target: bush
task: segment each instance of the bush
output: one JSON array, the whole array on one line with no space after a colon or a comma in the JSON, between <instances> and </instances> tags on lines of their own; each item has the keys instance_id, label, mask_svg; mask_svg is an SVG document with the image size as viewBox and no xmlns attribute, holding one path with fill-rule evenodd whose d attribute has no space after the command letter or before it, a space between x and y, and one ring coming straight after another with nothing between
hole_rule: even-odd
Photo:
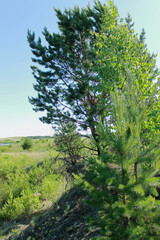
<instances>
[{"instance_id":1,"label":"bush","mask_svg":"<svg viewBox=\"0 0 160 240\"><path fill-rule=\"evenodd\" d=\"M32 140L29 138L24 138L24 139L21 146L22 146L23 150L27 150L31 148L32 146Z\"/></svg>"},{"instance_id":2,"label":"bush","mask_svg":"<svg viewBox=\"0 0 160 240\"><path fill-rule=\"evenodd\" d=\"M35 209L37 210L40 205L40 203L39 196L35 194L32 193L31 189L28 188L28 189L22 191L19 197L14 198L12 193L10 193L10 196L8 200L4 205L0 211L0 218L3 219L14 219L20 215L24 213L29 216L29 215L33 213Z\"/></svg>"},{"instance_id":3,"label":"bush","mask_svg":"<svg viewBox=\"0 0 160 240\"><path fill-rule=\"evenodd\" d=\"M62 182L62 176L53 174L51 174L43 178L42 182L39 185L37 189L40 194L42 200L43 199L50 200L54 201L58 196L59 187Z\"/></svg>"},{"instance_id":4,"label":"bush","mask_svg":"<svg viewBox=\"0 0 160 240\"><path fill-rule=\"evenodd\" d=\"M11 219L15 219L21 215L30 216L34 213L40 210L43 201L55 201L60 194L63 190L63 180L62 176L56 173L57 165L52 163L52 159L48 159L43 161L38 164L31 163L31 158L26 155L22 156L20 155L15 157L8 155L0 155L0 161L1 165L0 170L0 220Z\"/></svg>"},{"instance_id":5,"label":"bush","mask_svg":"<svg viewBox=\"0 0 160 240\"><path fill-rule=\"evenodd\" d=\"M58 159L58 161L61 160L61 167L60 173L64 176L65 176L67 181L69 180L73 180L73 173L76 174L82 170L84 164L82 160L84 159L84 155L82 152L83 146L84 148L83 143L80 136L79 135L76 131L76 124L69 122L61 123L60 121L60 123L55 134L54 142L56 149L61 155L61 159Z\"/></svg>"}]
</instances>

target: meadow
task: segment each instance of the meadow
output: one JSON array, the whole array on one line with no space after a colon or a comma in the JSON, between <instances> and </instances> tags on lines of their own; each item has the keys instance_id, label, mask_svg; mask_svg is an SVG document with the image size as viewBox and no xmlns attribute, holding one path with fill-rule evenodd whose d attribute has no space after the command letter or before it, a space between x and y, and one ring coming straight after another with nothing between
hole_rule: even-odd
<instances>
[{"instance_id":1,"label":"meadow","mask_svg":"<svg viewBox=\"0 0 160 240\"><path fill-rule=\"evenodd\" d=\"M10 145L0 146L0 239L8 239L4 232L5 226L8 226L11 222L23 219L30 219L34 216L44 211L50 207L62 194L65 190L65 181L62 175L60 175L58 170L60 163L54 163L53 159L54 160L58 153L54 149L53 138L46 138L32 139L32 147L28 150L23 150L22 145L22 138L11 138L9 139L1 139L0 143L11 143Z\"/></svg>"}]
</instances>

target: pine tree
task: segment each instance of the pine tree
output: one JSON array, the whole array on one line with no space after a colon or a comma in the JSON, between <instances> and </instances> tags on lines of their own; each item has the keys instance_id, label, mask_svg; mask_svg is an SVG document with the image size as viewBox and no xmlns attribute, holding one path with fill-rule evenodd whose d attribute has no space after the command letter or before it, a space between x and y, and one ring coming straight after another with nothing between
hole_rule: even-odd
<instances>
[{"instance_id":1,"label":"pine tree","mask_svg":"<svg viewBox=\"0 0 160 240\"><path fill-rule=\"evenodd\" d=\"M157 191L160 186L160 178L158 177L160 152L160 138L159 134L154 133L153 140L146 145L141 141L141 137L144 118L147 122L147 112L151 101L155 96L153 91L147 99L142 101L141 92L137 90L136 81L130 72L126 72L127 77L124 86L123 92L116 87L111 95L110 116L104 125L100 124L97 129L99 136L99 141L101 145L101 155L97 158L90 159L88 171L83 178L77 177L83 187L88 193L88 198L85 203L97 209L99 214L96 219L90 219L91 224L101 229L101 236L94 239L102 239L115 240L119 239L126 240L144 240L151 239L156 240L160 239L160 202ZM156 83L152 88L157 88Z\"/></svg>"},{"instance_id":2,"label":"pine tree","mask_svg":"<svg viewBox=\"0 0 160 240\"><path fill-rule=\"evenodd\" d=\"M21 145L24 151L25 150L29 150L32 146L32 142L31 138L30 138L26 137L28 138L23 138L21 139L22 143Z\"/></svg>"},{"instance_id":3,"label":"pine tree","mask_svg":"<svg viewBox=\"0 0 160 240\"><path fill-rule=\"evenodd\" d=\"M89 87L96 81L94 72L92 70L91 66L95 58L95 53L92 51L95 38L91 33L91 31L99 32L101 28L101 18L104 13L105 5L101 4L100 1L96 1L92 9L90 6L84 8L74 7L74 9L65 9L64 14L59 9L55 9L58 20L59 33L50 34L46 28L42 31L46 41L46 45L43 45L41 39L35 40L35 33L28 32L28 41L34 55L33 62L38 64L38 66L32 66L33 74L36 80L36 84L34 84L34 88L38 93L37 97L32 97L28 100L35 106L34 111L44 111L48 114L40 119L41 121L55 125L61 121L66 122L70 121L78 123L83 129L90 128L93 136L96 140L95 123L99 117L100 114L99 109L96 104L96 97Z\"/></svg>"},{"instance_id":4,"label":"pine tree","mask_svg":"<svg viewBox=\"0 0 160 240\"><path fill-rule=\"evenodd\" d=\"M35 39L35 33L28 32L28 41L34 55L33 62L36 66L32 66L33 74L36 80L34 88L37 93L37 97L31 97L30 101L33 105L35 111L43 111L47 114L40 119L46 123L55 125L60 121L70 121L75 122L84 129L90 129L92 135L98 144L96 128L96 123L104 121L104 113L109 108L110 100L110 94L116 84L119 88L123 88L121 78L124 77L126 63L130 71L135 74L137 81L137 87L146 91L146 96L148 96L147 88L149 83L156 79L158 73L155 62L155 55L150 55L144 43L144 35L141 35L141 42L133 29L133 25L130 15L126 20L126 24L119 16L118 11L113 2L108 0L108 5L103 5L100 1L96 1L93 7L80 8L76 7L72 10L66 10L62 13L59 9L55 9L58 20L59 33L50 33L45 27L43 34L47 43L42 44L41 38ZM100 154L99 148L97 153Z\"/></svg>"}]
</instances>

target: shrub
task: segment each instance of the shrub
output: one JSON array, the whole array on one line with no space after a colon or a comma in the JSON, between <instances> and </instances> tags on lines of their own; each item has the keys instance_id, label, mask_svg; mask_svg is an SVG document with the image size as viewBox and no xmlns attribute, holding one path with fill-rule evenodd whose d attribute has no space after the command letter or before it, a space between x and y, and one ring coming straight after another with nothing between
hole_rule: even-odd
<instances>
[{"instance_id":1,"label":"shrub","mask_svg":"<svg viewBox=\"0 0 160 240\"><path fill-rule=\"evenodd\" d=\"M62 176L54 174L49 174L51 175L46 176L42 181L37 190L38 190L39 194L40 192L41 199L45 199L54 201L57 198L58 194L59 187L62 182Z\"/></svg>"},{"instance_id":2,"label":"shrub","mask_svg":"<svg viewBox=\"0 0 160 240\"><path fill-rule=\"evenodd\" d=\"M22 146L23 150L27 150L31 148L32 146L32 140L29 138L24 138L24 139L21 146Z\"/></svg>"},{"instance_id":3,"label":"shrub","mask_svg":"<svg viewBox=\"0 0 160 240\"><path fill-rule=\"evenodd\" d=\"M21 215L30 216L34 213L40 210L43 201L55 201L59 195L63 192L63 179L61 175L57 174L57 170L58 166L52 162L52 159L47 159L40 162L39 163L33 162L31 157L26 154L13 156L8 154L4 155L1 154L0 157L0 214L0 220L11 219L16 219L17 217L21 217Z\"/></svg>"},{"instance_id":4,"label":"shrub","mask_svg":"<svg viewBox=\"0 0 160 240\"><path fill-rule=\"evenodd\" d=\"M36 208L37 210L40 205L40 203L39 196L37 195L32 193L31 189L28 188L28 189L22 191L19 197L14 198L12 193L10 193L10 197L6 203L4 205L0 211L0 218L4 219L14 219L20 215L24 213L27 215L29 215L33 213Z\"/></svg>"},{"instance_id":5,"label":"shrub","mask_svg":"<svg viewBox=\"0 0 160 240\"><path fill-rule=\"evenodd\" d=\"M61 169L60 171L63 176L65 176L67 181L73 180L73 173L76 174L82 170L83 166L83 161L84 157L82 152L83 146L84 148L83 143L80 136L79 135L76 131L76 125L71 122L66 122L62 124L61 121L59 125L55 134L55 136L54 143L57 151L61 154L61 158L57 160L61 160Z\"/></svg>"}]
</instances>

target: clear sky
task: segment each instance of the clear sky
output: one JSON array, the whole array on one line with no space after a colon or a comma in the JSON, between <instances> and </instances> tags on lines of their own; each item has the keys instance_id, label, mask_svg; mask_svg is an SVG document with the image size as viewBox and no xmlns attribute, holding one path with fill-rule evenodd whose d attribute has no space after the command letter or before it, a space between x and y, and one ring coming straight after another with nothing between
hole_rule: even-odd
<instances>
[{"instance_id":1,"label":"clear sky","mask_svg":"<svg viewBox=\"0 0 160 240\"><path fill-rule=\"evenodd\" d=\"M81 7L85 7L89 1L92 5L94 1L92 0L40 0L1 0L0 11L0 29L1 33L0 40L0 138L6 137L17 136L46 135L50 135L53 133L51 126L41 123L39 119L41 113L35 113L28 101L28 96L36 96L32 86L35 81L32 75L30 67L32 54L28 45L26 36L28 29L35 31L37 37L42 36L43 28L46 26L50 32L58 32L57 21L53 8L54 7L64 10L64 8L73 8L75 4ZM146 32L146 42L151 52L160 53L160 0L115 0L114 2L118 7L119 13L121 17L126 17L128 12L130 13L135 23L135 29L137 33L140 33L142 28L144 28ZM160 68L160 55L157 56L157 64ZM107 0L102 0L101 3L107 3Z\"/></svg>"}]
</instances>

